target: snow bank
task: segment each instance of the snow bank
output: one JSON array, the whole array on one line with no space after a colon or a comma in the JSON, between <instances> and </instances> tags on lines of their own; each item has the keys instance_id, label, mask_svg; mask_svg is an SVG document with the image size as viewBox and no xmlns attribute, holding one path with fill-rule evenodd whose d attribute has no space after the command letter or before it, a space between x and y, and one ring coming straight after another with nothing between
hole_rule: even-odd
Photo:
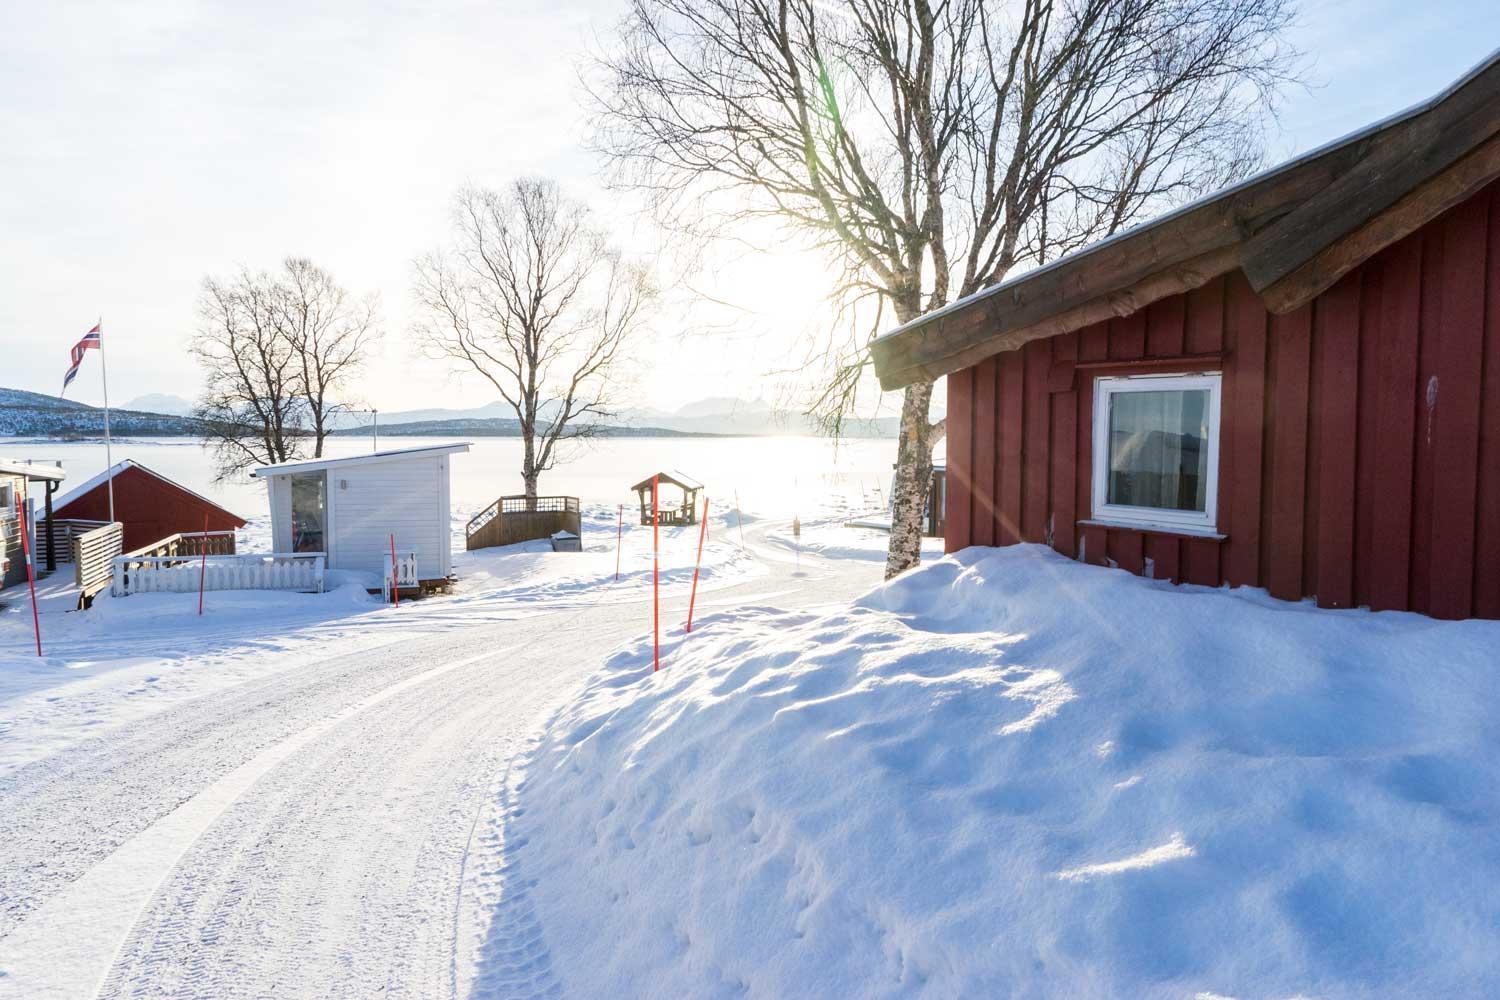
<instances>
[{"instance_id":1,"label":"snow bank","mask_svg":"<svg viewBox=\"0 0 1500 1000\"><path fill-rule=\"evenodd\" d=\"M1042 547L965 551L872 592L855 606L822 616L758 609L706 617L690 637L674 636L662 674L650 674L650 642L622 648L556 721L531 762L509 839L567 991L577 996L793 996L1324 997L1500 995L1500 726L1500 623L1440 623L1412 614L1335 612L1272 601L1259 592L1179 588L1065 560Z\"/></svg>"}]
</instances>

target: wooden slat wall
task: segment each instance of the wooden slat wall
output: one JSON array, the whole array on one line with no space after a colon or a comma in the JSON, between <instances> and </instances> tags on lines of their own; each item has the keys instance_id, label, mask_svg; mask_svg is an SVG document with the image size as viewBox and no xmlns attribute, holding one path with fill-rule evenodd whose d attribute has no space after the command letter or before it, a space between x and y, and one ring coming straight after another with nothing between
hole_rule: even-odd
<instances>
[{"instance_id":1,"label":"wooden slat wall","mask_svg":"<svg viewBox=\"0 0 1500 1000\"><path fill-rule=\"evenodd\" d=\"M1500 184L1495 184L1352 272L1307 307L1282 316L1270 315L1239 271L1135 313L997 356L949 378L947 548L1043 541L1066 555L1180 582L1261 586L1285 600L1314 596L1322 606L1418 610L1441 618L1500 617ZM1074 363L1127 362L1222 352L1224 373L1218 522L1225 541L1078 524L1091 513L1092 379L1105 370L1079 369L1067 380Z\"/></svg>"}]
</instances>

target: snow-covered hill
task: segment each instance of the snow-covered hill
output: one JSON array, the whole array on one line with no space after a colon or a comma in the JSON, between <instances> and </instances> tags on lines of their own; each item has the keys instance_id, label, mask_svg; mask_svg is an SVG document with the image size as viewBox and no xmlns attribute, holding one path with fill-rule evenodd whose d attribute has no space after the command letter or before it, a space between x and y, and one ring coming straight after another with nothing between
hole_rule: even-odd
<instances>
[{"instance_id":1,"label":"snow-covered hill","mask_svg":"<svg viewBox=\"0 0 1500 1000\"><path fill-rule=\"evenodd\" d=\"M528 768L510 830L529 890L528 918L576 996L715 996L1292 998L1500 996L1500 850L1500 731L1492 715L1500 693L1500 622L1439 622L1412 614L1329 611L1269 600L1262 592L1177 587L1067 560L1040 546L970 550L912 572L848 607L815 614L749 608L703 618L691 636L674 635L654 676L649 641L626 645L555 721Z\"/></svg>"},{"instance_id":2,"label":"snow-covered hill","mask_svg":"<svg viewBox=\"0 0 1500 1000\"><path fill-rule=\"evenodd\" d=\"M12 389L0 389L0 436L61 438L98 436L104 434L104 409L53 396ZM173 436L196 435L196 422L182 416L125 409L110 410L111 431L118 436Z\"/></svg>"}]
</instances>

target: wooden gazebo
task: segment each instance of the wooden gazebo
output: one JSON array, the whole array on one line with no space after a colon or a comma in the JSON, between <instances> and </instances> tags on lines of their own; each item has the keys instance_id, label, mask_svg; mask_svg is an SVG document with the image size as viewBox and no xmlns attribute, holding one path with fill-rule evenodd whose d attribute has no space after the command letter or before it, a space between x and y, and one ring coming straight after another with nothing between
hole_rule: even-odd
<instances>
[{"instance_id":1,"label":"wooden gazebo","mask_svg":"<svg viewBox=\"0 0 1500 1000\"><path fill-rule=\"evenodd\" d=\"M678 471L663 471L646 478L632 488L639 496L642 525L651 525L653 516L653 480L664 486L676 486L682 491L681 506L661 502L658 509L659 523L663 525L689 525L697 523L697 511L699 494L704 488L702 484Z\"/></svg>"}]
</instances>

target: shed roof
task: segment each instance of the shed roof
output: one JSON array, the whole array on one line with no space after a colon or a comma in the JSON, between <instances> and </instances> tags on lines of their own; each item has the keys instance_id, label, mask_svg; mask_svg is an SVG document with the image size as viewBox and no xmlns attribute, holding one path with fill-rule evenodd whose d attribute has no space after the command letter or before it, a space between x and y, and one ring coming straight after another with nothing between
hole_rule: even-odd
<instances>
[{"instance_id":1,"label":"shed roof","mask_svg":"<svg viewBox=\"0 0 1500 1000\"><path fill-rule=\"evenodd\" d=\"M42 463L23 462L10 459L0 459L0 474L23 476L29 480L58 482L65 478L66 474L61 466Z\"/></svg>"},{"instance_id":2,"label":"shed roof","mask_svg":"<svg viewBox=\"0 0 1500 1000\"><path fill-rule=\"evenodd\" d=\"M657 478L662 482L670 485L674 485L687 490L699 490L703 488L703 484L681 472L675 471L663 471L647 477L630 489L638 492L651 489L653 478Z\"/></svg>"},{"instance_id":3,"label":"shed roof","mask_svg":"<svg viewBox=\"0 0 1500 1000\"><path fill-rule=\"evenodd\" d=\"M367 454L342 457L328 457L280 463L258 468L252 471L251 476L262 477L317 471L335 467L383 462L398 461L410 458L421 458L439 454L468 452L471 442L453 442L445 444L379 451Z\"/></svg>"},{"instance_id":4,"label":"shed roof","mask_svg":"<svg viewBox=\"0 0 1500 1000\"><path fill-rule=\"evenodd\" d=\"M871 353L882 387L889 390L959 370L998 353L1140 309L1154 300L1186 291L1239 266L1270 309L1281 314L1304 304L1369 257L1417 229L1500 176L1500 53L1499 49L1441 93L1413 107L1169 213L920 316L872 341Z\"/></svg>"},{"instance_id":5,"label":"shed roof","mask_svg":"<svg viewBox=\"0 0 1500 1000\"><path fill-rule=\"evenodd\" d=\"M130 469L134 469L195 498L206 505L211 506L228 517L243 524L244 520L207 497L131 459L126 459L73 487L54 501L54 511L59 517L66 506L106 483L109 478L117 478Z\"/></svg>"}]
</instances>

